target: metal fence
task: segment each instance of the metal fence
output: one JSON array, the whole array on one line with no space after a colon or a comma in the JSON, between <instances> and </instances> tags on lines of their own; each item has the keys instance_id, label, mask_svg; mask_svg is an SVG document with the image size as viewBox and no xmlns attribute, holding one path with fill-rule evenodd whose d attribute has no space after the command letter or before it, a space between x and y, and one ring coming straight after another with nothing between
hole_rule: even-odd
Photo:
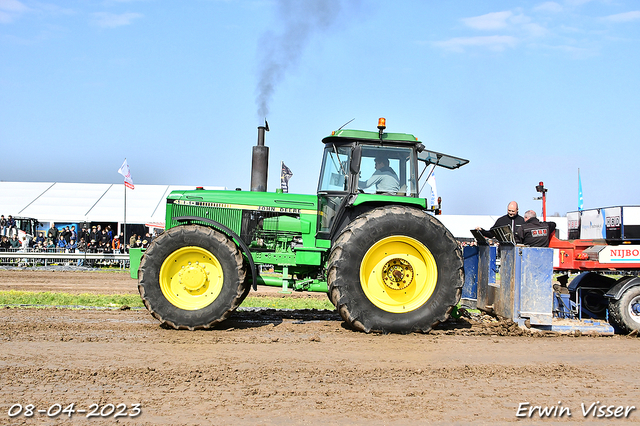
<instances>
[{"instance_id":1,"label":"metal fence","mask_svg":"<svg viewBox=\"0 0 640 426\"><path fill-rule=\"evenodd\" d=\"M0 265L17 266L48 266L55 265L97 267L110 267L117 266L121 269L125 269L129 267L129 255L118 251L110 253L98 252L93 253L85 252L77 252L71 253L64 249L47 249L43 251L38 251L31 249L9 249L6 251L0 251Z\"/></svg>"}]
</instances>

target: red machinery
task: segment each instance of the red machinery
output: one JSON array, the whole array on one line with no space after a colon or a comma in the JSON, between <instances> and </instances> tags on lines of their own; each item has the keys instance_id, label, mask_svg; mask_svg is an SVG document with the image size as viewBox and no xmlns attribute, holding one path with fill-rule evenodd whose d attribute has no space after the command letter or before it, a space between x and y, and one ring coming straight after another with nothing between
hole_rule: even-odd
<instances>
[{"instance_id":1,"label":"red machinery","mask_svg":"<svg viewBox=\"0 0 640 426\"><path fill-rule=\"evenodd\" d=\"M568 286L572 298L580 308L582 314L594 318L607 318L619 331L628 332L640 330L640 279L637 274L640 269L640 206L619 206L573 212L567 213L569 240L560 240L553 236L549 246L554 249L554 272L567 272L567 281L569 273L580 273Z\"/></svg>"}]
</instances>

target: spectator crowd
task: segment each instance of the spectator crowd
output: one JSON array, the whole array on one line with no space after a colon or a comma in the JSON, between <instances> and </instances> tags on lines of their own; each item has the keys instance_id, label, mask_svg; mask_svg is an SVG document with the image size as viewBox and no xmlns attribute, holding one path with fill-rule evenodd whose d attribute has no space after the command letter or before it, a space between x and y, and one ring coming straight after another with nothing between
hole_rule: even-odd
<instances>
[{"instance_id":1,"label":"spectator crowd","mask_svg":"<svg viewBox=\"0 0 640 426\"><path fill-rule=\"evenodd\" d=\"M40 231L32 238L23 236L21 241L13 219L10 214L6 220L3 214L0 218L0 251L13 251L30 249L37 252L61 252L72 253L76 252L99 253L127 253L129 248L147 248L155 236L147 232L144 236L133 234L125 244L125 234L116 235L109 224L103 229L101 225L87 226L77 231L75 225L58 227L53 226L46 232Z\"/></svg>"}]
</instances>

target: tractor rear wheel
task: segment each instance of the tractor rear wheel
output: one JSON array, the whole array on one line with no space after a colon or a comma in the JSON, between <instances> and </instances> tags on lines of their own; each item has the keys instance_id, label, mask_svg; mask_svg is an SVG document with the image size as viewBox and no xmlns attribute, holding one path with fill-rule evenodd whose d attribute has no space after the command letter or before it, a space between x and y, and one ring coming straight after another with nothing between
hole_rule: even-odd
<instances>
[{"instance_id":1,"label":"tractor rear wheel","mask_svg":"<svg viewBox=\"0 0 640 426\"><path fill-rule=\"evenodd\" d=\"M152 315L165 325L178 329L196 329L209 328L225 319L242 303L249 289L249 282L245 282L246 270L242 256L236 245L229 237L214 229L198 225L185 225L172 228L156 238L144 254L140 265L138 286L143 302Z\"/></svg>"},{"instance_id":2,"label":"tractor rear wheel","mask_svg":"<svg viewBox=\"0 0 640 426\"><path fill-rule=\"evenodd\" d=\"M613 325L619 330L625 333L629 333L633 331L640 331L640 286L635 286L627 289L618 300L611 300L609 304L610 320Z\"/></svg>"},{"instance_id":3,"label":"tractor rear wheel","mask_svg":"<svg viewBox=\"0 0 640 426\"><path fill-rule=\"evenodd\" d=\"M418 209L404 206L388 206L374 209L361 215L344 229L333 244L329 260L328 279L330 298L346 323L355 329L366 332L407 333L415 331L428 332L435 325L447 319L449 313L459 300L464 279L462 254L454 237L437 219Z\"/></svg>"}]
</instances>

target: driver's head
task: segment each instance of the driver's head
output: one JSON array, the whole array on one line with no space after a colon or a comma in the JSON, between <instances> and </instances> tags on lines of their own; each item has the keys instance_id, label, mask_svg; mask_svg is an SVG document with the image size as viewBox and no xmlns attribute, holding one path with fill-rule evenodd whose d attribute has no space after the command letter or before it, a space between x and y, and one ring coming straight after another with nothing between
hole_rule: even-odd
<instances>
[{"instance_id":1,"label":"driver's head","mask_svg":"<svg viewBox=\"0 0 640 426\"><path fill-rule=\"evenodd\" d=\"M518 213L518 204L514 201L513 201L508 204L508 208L507 213L509 217L515 217Z\"/></svg>"},{"instance_id":2,"label":"driver's head","mask_svg":"<svg viewBox=\"0 0 640 426\"><path fill-rule=\"evenodd\" d=\"M387 158L383 157L377 157L373 160L375 161L375 168L378 169L382 168L383 167L389 167L389 161Z\"/></svg>"}]
</instances>

